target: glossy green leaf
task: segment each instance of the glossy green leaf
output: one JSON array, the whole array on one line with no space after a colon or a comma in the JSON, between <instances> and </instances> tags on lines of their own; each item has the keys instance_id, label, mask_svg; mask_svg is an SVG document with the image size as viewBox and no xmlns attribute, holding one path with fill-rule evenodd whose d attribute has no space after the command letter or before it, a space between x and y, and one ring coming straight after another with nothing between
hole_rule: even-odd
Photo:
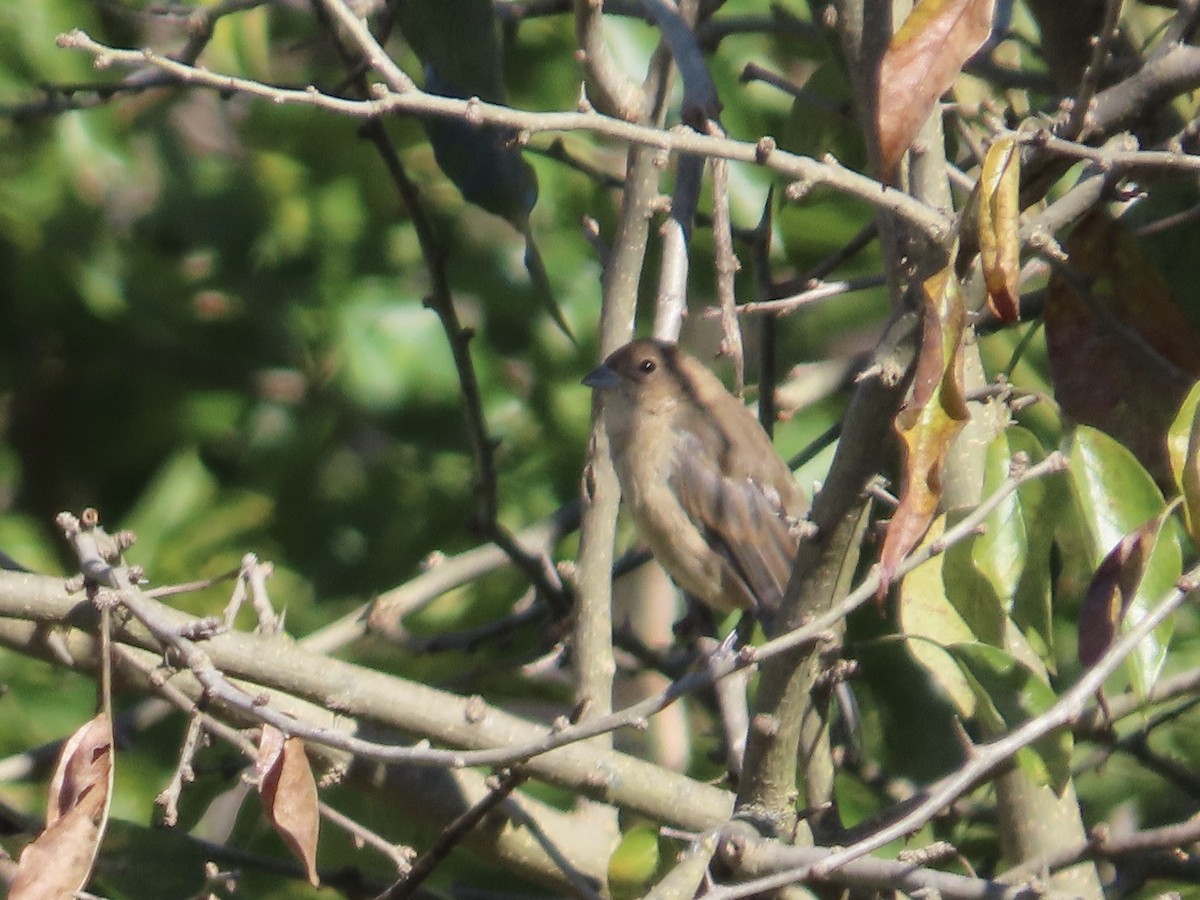
<instances>
[{"instance_id":1,"label":"glossy green leaf","mask_svg":"<svg viewBox=\"0 0 1200 900\"><path fill-rule=\"evenodd\" d=\"M1108 551L1127 533L1135 529L1160 511L1164 502L1162 495L1149 474L1125 447L1101 431L1087 426L1079 426L1073 434L1068 453L1068 469L1073 501L1088 539L1086 550L1094 568Z\"/></svg>"},{"instance_id":2,"label":"glossy green leaf","mask_svg":"<svg viewBox=\"0 0 1200 900\"><path fill-rule=\"evenodd\" d=\"M1043 677L1002 649L979 643L959 643L946 648L958 662L976 694L980 718L991 737L1008 732L1049 709L1057 701L1057 695ZM1068 729L1058 729L1018 753L1017 758L1023 769L1038 782L1050 785L1057 792L1061 792L1070 779L1070 760L1074 741Z\"/></svg>"},{"instance_id":3,"label":"glossy green leaf","mask_svg":"<svg viewBox=\"0 0 1200 900\"><path fill-rule=\"evenodd\" d=\"M1086 667L1094 665L1114 641L1119 628L1132 605L1138 588L1147 570L1153 550L1168 516L1175 510L1173 502L1156 516L1123 538L1106 556L1097 569L1089 586L1079 615L1078 632L1079 662Z\"/></svg>"},{"instance_id":4,"label":"glossy green leaf","mask_svg":"<svg viewBox=\"0 0 1200 900\"><path fill-rule=\"evenodd\" d=\"M1092 570L1099 568L1106 555L1128 534L1133 532L1162 511L1165 501L1152 478L1127 449L1101 431L1080 425L1073 436L1068 456L1075 530L1081 544L1079 550L1091 563ZM1124 617L1125 628L1135 623L1177 582L1182 570L1179 528L1174 519L1167 521L1153 547L1142 578ZM1161 670L1173 630L1173 621L1168 619L1143 641L1130 659L1129 676L1135 688L1143 692L1153 685Z\"/></svg>"},{"instance_id":5,"label":"glossy green leaf","mask_svg":"<svg viewBox=\"0 0 1200 900\"><path fill-rule=\"evenodd\" d=\"M1065 490L1061 476L1030 481L1005 498L985 522L984 531L971 542L971 558L975 567L991 587L1004 613L1012 618L1034 642L1043 659L1052 660L1051 595L1050 553L1057 520L1062 511ZM992 441L987 450L983 496L993 494L1008 476L1014 454L1023 453L1031 463L1038 463L1046 455L1036 437L1021 427L1010 427Z\"/></svg>"},{"instance_id":6,"label":"glossy green leaf","mask_svg":"<svg viewBox=\"0 0 1200 900\"><path fill-rule=\"evenodd\" d=\"M1182 403L1168 432L1168 455L1175 483L1184 498L1183 513L1188 532L1194 545L1200 549L1200 381L1189 392Z\"/></svg>"}]
</instances>

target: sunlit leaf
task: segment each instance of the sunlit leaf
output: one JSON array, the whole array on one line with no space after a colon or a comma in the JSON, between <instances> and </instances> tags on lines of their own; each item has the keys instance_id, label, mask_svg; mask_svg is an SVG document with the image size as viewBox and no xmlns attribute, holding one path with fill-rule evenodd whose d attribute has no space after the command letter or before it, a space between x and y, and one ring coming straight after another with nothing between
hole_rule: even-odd
<instances>
[{"instance_id":1,"label":"sunlit leaf","mask_svg":"<svg viewBox=\"0 0 1200 900\"><path fill-rule=\"evenodd\" d=\"M990 33L995 0L920 0L893 37L882 59L879 72L878 129L885 178L892 172L941 95L951 86L964 64L982 45Z\"/></svg>"},{"instance_id":2,"label":"sunlit leaf","mask_svg":"<svg viewBox=\"0 0 1200 900\"><path fill-rule=\"evenodd\" d=\"M1019 282L1020 268L1019 213L1020 149L1014 136L1004 136L993 142L985 155L980 178L980 208L978 218L980 255L987 288L989 309L1003 322L1010 323L1019 320Z\"/></svg>"},{"instance_id":3,"label":"sunlit leaf","mask_svg":"<svg viewBox=\"0 0 1200 900\"><path fill-rule=\"evenodd\" d=\"M101 713L72 735L62 749L50 786L45 829L22 852L16 876L9 894L10 900L55 900L72 896L87 884L105 831L111 799L113 771L112 726L107 714Z\"/></svg>"},{"instance_id":4,"label":"sunlit leaf","mask_svg":"<svg viewBox=\"0 0 1200 900\"><path fill-rule=\"evenodd\" d=\"M1074 433L1068 455L1068 470L1074 508L1071 520L1078 532L1078 538L1066 537L1067 542L1077 540L1082 544L1076 550L1090 561L1093 569L1098 569L1105 558L1124 538L1161 513L1165 503L1152 478L1127 449L1100 431L1080 425ZM1139 584L1128 604L1124 619L1126 627L1137 622L1177 581L1182 570L1179 530L1175 520L1167 518L1151 551ZM1143 693L1156 679L1161 670L1173 630L1173 620L1167 619L1143 640L1130 658L1129 673L1135 689Z\"/></svg>"},{"instance_id":5,"label":"sunlit leaf","mask_svg":"<svg viewBox=\"0 0 1200 900\"><path fill-rule=\"evenodd\" d=\"M1102 429L1130 449L1161 485L1170 484L1171 474L1165 436L1188 390L1200 372L1200 338L1159 272L1150 263L1121 223L1112 221L1103 213L1092 213L1079 224L1064 244L1070 258L1070 276L1055 274L1048 285L1045 313L1047 347L1057 400L1070 419ZM1151 512L1129 527L1145 521Z\"/></svg>"},{"instance_id":6,"label":"sunlit leaf","mask_svg":"<svg viewBox=\"0 0 1200 900\"><path fill-rule=\"evenodd\" d=\"M643 896L657 874L661 860L658 829L645 826L640 826L631 829L623 834L620 842L610 858L608 870L608 884L613 897L620 899Z\"/></svg>"},{"instance_id":7,"label":"sunlit leaf","mask_svg":"<svg viewBox=\"0 0 1200 900\"><path fill-rule=\"evenodd\" d=\"M1098 661L1113 642L1146 572L1152 550L1159 536L1166 517L1174 510L1174 504L1170 504L1162 512L1122 538L1108 553L1097 568L1084 599L1079 618L1078 645L1078 659L1083 666L1090 667Z\"/></svg>"},{"instance_id":8,"label":"sunlit leaf","mask_svg":"<svg viewBox=\"0 0 1200 900\"><path fill-rule=\"evenodd\" d=\"M285 737L282 732L270 725L263 725L256 766L258 789L268 817L287 845L303 863L308 880L314 887L319 884L316 866L319 820L317 787L302 741L295 737Z\"/></svg>"},{"instance_id":9,"label":"sunlit leaf","mask_svg":"<svg viewBox=\"0 0 1200 900\"><path fill-rule=\"evenodd\" d=\"M988 517L982 532L970 542L972 564L990 586L1004 614L1011 617L1038 646L1038 655L1052 661L1051 603L1050 598L1051 574L1050 554L1056 522L1063 510L1064 490L1062 478L1030 480L1002 501ZM1020 427L1010 427L995 438L987 448L983 496L989 496L1008 478L1014 455L1021 452L1031 464L1039 462L1046 455L1036 437Z\"/></svg>"},{"instance_id":10,"label":"sunlit leaf","mask_svg":"<svg viewBox=\"0 0 1200 900\"><path fill-rule=\"evenodd\" d=\"M922 338L911 400L896 418L896 428L904 450L903 485L899 504L890 521L882 550L880 563L883 575L881 597L897 565L914 547L933 519L942 494L941 478L945 457L951 443L970 416L962 392L962 345L964 322L964 311L959 287L951 267L926 280L924 287L925 304Z\"/></svg>"},{"instance_id":11,"label":"sunlit leaf","mask_svg":"<svg viewBox=\"0 0 1200 900\"><path fill-rule=\"evenodd\" d=\"M1183 508L1185 523L1194 545L1200 549L1200 383L1196 383L1189 392L1181 405L1168 433L1168 448L1171 467L1175 483L1183 497Z\"/></svg>"},{"instance_id":12,"label":"sunlit leaf","mask_svg":"<svg viewBox=\"0 0 1200 900\"><path fill-rule=\"evenodd\" d=\"M975 693L955 661L944 648L953 644L974 641L976 636L947 594L943 576L945 555L936 555L906 574L899 586L897 597L897 613L901 633L907 637L906 648L925 669L933 682L944 692L965 719L975 715L976 701ZM945 531L946 515L936 517L922 543L932 542L940 538Z\"/></svg>"}]
</instances>

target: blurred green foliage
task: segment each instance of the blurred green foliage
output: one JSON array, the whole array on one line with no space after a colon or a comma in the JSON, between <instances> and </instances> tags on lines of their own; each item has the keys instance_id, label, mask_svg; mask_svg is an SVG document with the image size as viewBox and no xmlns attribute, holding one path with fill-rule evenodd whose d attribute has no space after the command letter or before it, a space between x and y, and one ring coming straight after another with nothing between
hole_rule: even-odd
<instances>
[{"instance_id":1,"label":"blurred green foliage","mask_svg":"<svg viewBox=\"0 0 1200 900\"><path fill-rule=\"evenodd\" d=\"M465 435L458 379L445 335L423 300L431 286L414 225L358 122L320 111L198 91L154 88L69 112L56 103L123 74L93 69L87 55L55 48L56 34L79 26L103 41L132 46L182 32L180 16L154 14L149 3L0 0L0 468L0 548L39 572L68 568L51 523L59 510L96 506L108 525L135 529L141 539L130 555L158 585L225 573L250 550L276 563L270 590L292 633L306 634L415 574L428 554L471 548L476 472ZM613 234L619 196L567 165L527 152L539 189L530 222L578 349L554 326L523 266L524 236L509 223L465 202L438 164L421 123L396 117L385 124L428 208L462 319L478 333L470 346L497 455L501 520L513 530L537 521L576 496L590 413L590 393L577 382L596 359L600 266L578 223L594 216L605 240ZM728 36L710 62L731 136L775 135L783 148L860 163L862 151L825 47L799 37ZM897 776L928 780L959 759L952 708L872 609L851 622L869 754ZM214 70L285 84L342 87L347 71L313 17L301 8L274 4L223 17L202 61ZM0 651L0 754L66 735L92 711L91 681ZM570 18L552 15L500 30L508 103L538 111L575 109L580 81ZM524 634L498 650L414 658L378 644L354 650L359 659L427 681L498 698L531 693L512 666L540 648L538 634ZM887 311L878 290L827 301L779 320L780 359L786 364L850 356L868 347ZM872 216L865 204L821 191L775 212L775 274L805 270L846 243ZM138 735L119 770L117 816L143 825L176 760L182 727L172 720ZM1119 758L1111 778L1089 774L1079 785L1086 802L1105 812L1134 803L1148 822L1180 817L1183 803L1156 778ZM485 623L508 612L527 586L510 572L449 594L411 624L416 631ZM703 350L716 344L711 234L696 229L688 339ZM125 822L112 835L111 858L153 846L164 877L203 863L193 850ZM198 783L184 794L183 827L192 827L241 765L227 750L201 754ZM780 424L777 444L789 457L841 418L846 392L838 392ZM808 72L828 103L818 108L738 77L750 60ZM771 181L761 169L732 167L734 224L757 223ZM616 20L608 31L619 58L636 71L653 50L653 35L642 22ZM611 175L623 170L625 148L579 135L566 135L568 153ZM1015 383L1049 392L1044 340L1036 334L1011 371ZM262 822L245 813L238 825L238 845L282 857L283 848ZM844 812L853 821L877 812L878 798L860 782L843 775ZM983 357L993 372L1008 369L1021 335L1008 331L983 340ZM1176 630L1169 670L1195 664L1195 616L1186 613ZM1022 417L1046 448L1063 439L1063 422L1041 405ZM355 791L337 789L334 804L370 823L397 826ZM101 866L99 887L114 897L149 897L142 882ZM44 787L28 782L0 785L0 800L37 810ZM220 586L178 600L190 612L210 614L223 607L229 588ZM407 46L401 26L388 47L417 82L425 49ZM1179 757L1200 765L1200 730L1186 723L1171 734ZM248 883L246 896L302 896L299 887L263 876ZM327 832L321 862L337 867L352 857L348 840ZM839 277L873 274L883 267L874 247L839 270ZM1195 279L1168 243L1155 254L1171 280ZM657 841L642 840L634 880L655 869ZM767 14L768 0L744 0L737 12ZM200 889L189 881L160 885L172 897ZM739 300L753 296L749 265L738 280ZM468 55L467 61L494 78L496 61ZM654 289L653 247L643 286ZM551 700L566 702L567 689L546 688ZM712 764L697 757L696 774L712 775ZM819 478L828 453L804 474Z\"/></svg>"}]
</instances>

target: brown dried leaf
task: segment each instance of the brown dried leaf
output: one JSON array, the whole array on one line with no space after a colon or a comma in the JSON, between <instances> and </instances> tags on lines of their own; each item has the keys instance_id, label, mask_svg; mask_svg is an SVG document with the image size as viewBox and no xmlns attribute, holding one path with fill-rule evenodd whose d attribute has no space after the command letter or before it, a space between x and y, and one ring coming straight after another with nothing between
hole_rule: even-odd
<instances>
[{"instance_id":1,"label":"brown dried leaf","mask_svg":"<svg viewBox=\"0 0 1200 900\"><path fill-rule=\"evenodd\" d=\"M10 900L60 900L71 897L87 884L106 827L112 787L113 767L111 722L106 714L101 713L73 734L64 746L50 784L46 828L22 852L16 876L9 895Z\"/></svg>"},{"instance_id":2,"label":"brown dried leaf","mask_svg":"<svg viewBox=\"0 0 1200 900\"><path fill-rule=\"evenodd\" d=\"M288 846L302 860L309 882L315 887L319 885L316 865L319 825L319 815L317 786L301 740L295 737L285 737L282 732L270 725L263 725L256 766L259 782L259 792L269 819Z\"/></svg>"},{"instance_id":3,"label":"brown dried leaf","mask_svg":"<svg viewBox=\"0 0 1200 900\"><path fill-rule=\"evenodd\" d=\"M916 545L934 518L942 494L941 473L948 449L969 416L962 390L963 364L961 352L965 316L960 290L951 266L930 278L923 285L926 303L923 318L923 334L911 401L897 416L895 425L904 450L903 486L899 503L888 526L880 561L882 580L879 595L881 601L899 563Z\"/></svg>"},{"instance_id":4,"label":"brown dried leaf","mask_svg":"<svg viewBox=\"0 0 1200 900\"><path fill-rule=\"evenodd\" d=\"M993 16L994 0L920 0L893 38L880 63L877 116L884 177L889 177L940 97L953 83L965 62L981 47L989 35Z\"/></svg>"},{"instance_id":5,"label":"brown dried leaf","mask_svg":"<svg viewBox=\"0 0 1200 900\"><path fill-rule=\"evenodd\" d=\"M992 143L985 156L980 177L979 241L981 260L987 288L989 309L1003 322L1011 323L1019 320L1019 279L1020 269L1019 212L1020 150L1014 136L1004 136Z\"/></svg>"},{"instance_id":6,"label":"brown dried leaf","mask_svg":"<svg viewBox=\"0 0 1200 900\"><path fill-rule=\"evenodd\" d=\"M1044 317L1047 345L1056 398L1071 420L1098 428L1128 447L1162 487L1169 489L1173 482L1165 436L1188 390L1200 373L1200 338L1162 276L1142 254L1136 242L1121 223L1111 220L1105 212L1092 212L1079 223L1065 243L1072 275L1053 274L1049 283Z\"/></svg>"}]
</instances>

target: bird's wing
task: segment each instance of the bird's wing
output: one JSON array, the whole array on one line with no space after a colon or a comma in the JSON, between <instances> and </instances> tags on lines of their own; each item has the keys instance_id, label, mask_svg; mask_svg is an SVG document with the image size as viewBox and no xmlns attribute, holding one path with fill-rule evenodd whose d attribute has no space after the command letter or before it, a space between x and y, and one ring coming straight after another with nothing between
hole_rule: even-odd
<instances>
[{"instance_id":1,"label":"bird's wing","mask_svg":"<svg viewBox=\"0 0 1200 900\"><path fill-rule=\"evenodd\" d=\"M754 478L724 475L718 463L694 435L686 433L679 437L670 477L671 484L684 509L726 566L725 574L733 593L748 593L756 601L755 606L766 613L773 613L782 598L796 554L798 542L791 532L787 511L777 491Z\"/></svg>"}]
</instances>

